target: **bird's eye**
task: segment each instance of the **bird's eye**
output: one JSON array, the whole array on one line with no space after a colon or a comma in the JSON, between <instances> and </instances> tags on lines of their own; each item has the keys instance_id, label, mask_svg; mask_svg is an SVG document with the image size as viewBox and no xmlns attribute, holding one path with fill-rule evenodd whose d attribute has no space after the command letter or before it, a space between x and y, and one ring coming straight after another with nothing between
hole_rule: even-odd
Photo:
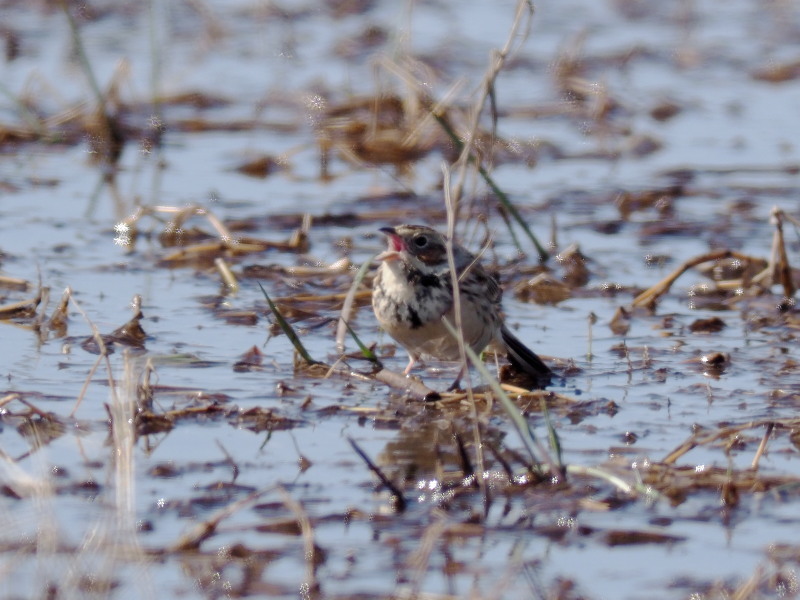
<instances>
[{"instance_id":1,"label":"bird's eye","mask_svg":"<svg viewBox=\"0 0 800 600\"><path fill-rule=\"evenodd\" d=\"M425 247L428 243L428 238L424 235L419 235L414 238L413 242L417 247L421 248Z\"/></svg>"}]
</instances>

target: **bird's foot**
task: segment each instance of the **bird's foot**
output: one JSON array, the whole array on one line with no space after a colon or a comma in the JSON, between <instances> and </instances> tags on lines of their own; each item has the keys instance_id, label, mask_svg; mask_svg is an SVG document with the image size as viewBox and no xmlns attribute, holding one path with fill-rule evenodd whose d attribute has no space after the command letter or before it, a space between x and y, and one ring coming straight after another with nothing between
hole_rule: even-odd
<instances>
[{"instance_id":1,"label":"bird's foot","mask_svg":"<svg viewBox=\"0 0 800 600\"><path fill-rule=\"evenodd\" d=\"M459 377L448 387L446 391L449 392L454 392L460 390L460 380L461 378Z\"/></svg>"}]
</instances>

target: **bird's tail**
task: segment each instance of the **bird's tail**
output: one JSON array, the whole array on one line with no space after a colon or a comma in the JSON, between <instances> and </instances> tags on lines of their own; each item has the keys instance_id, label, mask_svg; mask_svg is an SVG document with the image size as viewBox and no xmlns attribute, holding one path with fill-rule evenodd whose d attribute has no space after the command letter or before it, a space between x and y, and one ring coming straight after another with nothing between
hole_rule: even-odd
<instances>
[{"instance_id":1,"label":"bird's tail","mask_svg":"<svg viewBox=\"0 0 800 600\"><path fill-rule=\"evenodd\" d=\"M502 340L508 352L510 362L529 375L536 381L538 386L542 388L550 384L552 376L552 372L548 366L532 351L527 347L504 325L501 329L501 334Z\"/></svg>"}]
</instances>

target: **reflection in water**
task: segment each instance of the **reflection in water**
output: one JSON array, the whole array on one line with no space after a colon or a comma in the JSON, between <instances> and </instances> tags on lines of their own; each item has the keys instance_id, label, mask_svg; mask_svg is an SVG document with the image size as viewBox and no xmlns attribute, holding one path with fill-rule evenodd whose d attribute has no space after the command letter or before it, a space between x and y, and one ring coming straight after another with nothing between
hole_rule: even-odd
<instances>
[{"instance_id":1,"label":"reflection in water","mask_svg":"<svg viewBox=\"0 0 800 600\"><path fill-rule=\"evenodd\" d=\"M60 4L5 2L0 37L5 43L0 133L0 357L0 559L13 567L0 574L2 597L108 596L133 597L313 597L317 584L328 597L650 597L657 588L663 598L795 595L796 539L798 368L792 227L783 228L787 258L776 263L781 286L764 284L775 232L773 204L792 218L798 193L795 123L800 4L750 1L665 3L564 0L536 12L530 37L509 36L516 2L375 2L324 2L319 11L257 2L215 3L66 3L77 29L73 35ZM377 228L419 221L444 229L441 161L461 188L459 239L495 270L506 291L506 318L520 338L546 350L566 381L561 398L547 400L566 462L655 487L671 499L650 505L593 476L541 481L529 475L517 436L501 411L483 405L479 447L468 407L404 402L380 383L295 367L293 347L277 331L256 281L277 300L315 358L333 364L335 322L356 268L378 250ZM124 357L101 346L136 347L150 374L136 382L135 444L126 460L111 438L110 389ZM705 278L691 269L652 305L629 311L632 298L693 257L732 249L753 257L709 261ZM347 437L353 437L408 497L408 510L394 513ZM540 265L527 236L498 203L503 196L555 257ZM367 346L384 341L369 310L360 308L349 323ZM545 446L539 397L519 403ZM124 507L131 525L123 535L97 535ZM486 60L511 37L504 70L491 74ZM69 288L85 314L51 301ZM120 329L134 296L142 296L141 315ZM356 296L359 307L369 303L369 276ZM439 390L448 384L429 370L424 382ZM379 351L388 368L402 368L402 359ZM457 163L460 144L469 144L473 160ZM128 485L118 485L117 469L127 463ZM482 454L485 488L476 486Z\"/></svg>"}]
</instances>

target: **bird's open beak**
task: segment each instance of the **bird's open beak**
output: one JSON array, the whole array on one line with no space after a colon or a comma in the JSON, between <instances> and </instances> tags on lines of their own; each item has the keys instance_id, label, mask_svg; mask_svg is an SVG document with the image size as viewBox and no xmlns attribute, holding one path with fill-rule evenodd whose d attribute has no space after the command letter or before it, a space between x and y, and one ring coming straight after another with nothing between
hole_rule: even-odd
<instances>
[{"instance_id":1,"label":"bird's open beak","mask_svg":"<svg viewBox=\"0 0 800 600\"><path fill-rule=\"evenodd\" d=\"M387 250L377 255L375 259L379 261L401 260L401 254L406 248L404 241L397 233L395 229L391 227L385 227L378 230L387 236L388 246Z\"/></svg>"}]
</instances>

